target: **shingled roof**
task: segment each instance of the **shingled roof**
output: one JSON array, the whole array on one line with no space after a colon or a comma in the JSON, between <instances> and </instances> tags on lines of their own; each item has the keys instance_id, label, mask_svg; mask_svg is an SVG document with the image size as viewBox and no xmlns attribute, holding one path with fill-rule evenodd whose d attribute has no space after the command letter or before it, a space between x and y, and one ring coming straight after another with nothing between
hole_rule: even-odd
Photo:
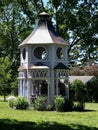
<instances>
[{"instance_id":1,"label":"shingled roof","mask_svg":"<svg viewBox=\"0 0 98 130\"><path fill-rule=\"evenodd\" d=\"M68 45L68 43L56 33L54 27L53 28L52 23L49 18L49 14L48 14L44 12L40 14L39 13L39 18L36 23L35 28L29 36L19 45L20 47L25 45L28 44L53 44L53 43L57 44L61 44Z\"/></svg>"}]
</instances>

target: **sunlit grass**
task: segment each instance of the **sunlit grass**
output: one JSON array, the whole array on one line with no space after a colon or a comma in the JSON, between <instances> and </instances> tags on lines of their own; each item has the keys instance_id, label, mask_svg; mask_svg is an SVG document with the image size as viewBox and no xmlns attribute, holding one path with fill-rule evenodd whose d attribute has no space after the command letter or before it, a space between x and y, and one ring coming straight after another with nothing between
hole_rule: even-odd
<instances>
[{"instance_id":1,"label":"sunlit grass","mask_svg":"<svg viewBox=\"0 0 98 130\"><path fill-rule=\"evenodd\" d=\"M25 129L30 130L31 128L36 130L37 129L49 130L51 126L51 130L60 130L64 129L69 130L89 130L94 130L98 129L98 104L96 103L86 103L86 110L88 111L82 112L57 112L53 111L49 112L45 111L44 112L32 110L33 109L23 110L14 110L10 108L9 107L8 102L6 102L0 101L0 130L18 130L22 129L27 130Z\"/></svg>"}]
</instances>

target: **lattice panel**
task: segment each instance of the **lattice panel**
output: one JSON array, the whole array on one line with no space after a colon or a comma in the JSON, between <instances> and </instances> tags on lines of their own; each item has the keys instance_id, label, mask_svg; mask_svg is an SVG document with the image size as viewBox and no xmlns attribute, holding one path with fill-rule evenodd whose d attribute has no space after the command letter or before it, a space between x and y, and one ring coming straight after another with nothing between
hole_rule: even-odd
<instances>
[{"instance_id":1,"label":"lattice panel","mask_svg":"<svg viewBox=\"0 0 98 130\"><path fill-rule=\"evenodd\" d=\"M33 78L42 78L49 77L49 71L47 70L33 70L32 75Z\"/></svg>"},{"instance_id":2,"label":"lattice panel","mask_svg":"<svg viewBox=\"0 0 98 130\"><path fill-rule=\"evenodd\" d=\"M56 77L62 77L60 78L64 77L68 77L68 72L65 70L60 70L56 72Z\"/></svg>"}]
</instances>

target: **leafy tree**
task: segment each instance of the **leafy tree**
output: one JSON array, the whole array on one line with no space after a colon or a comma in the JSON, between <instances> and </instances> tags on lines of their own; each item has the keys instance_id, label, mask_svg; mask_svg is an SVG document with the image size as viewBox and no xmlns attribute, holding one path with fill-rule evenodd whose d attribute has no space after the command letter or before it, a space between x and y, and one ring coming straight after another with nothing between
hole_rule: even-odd
<instances>
[{"instance_id":1,"label":"leafy tree","mask_svg":"<svg viewBox=\"0 0 98 130\"><path fill-rule=\"evenodd\" d=\"M92 75L98 77L98 65L92 65L90 66L85 66L84 69L86 75Z\"/></svg>"},{"instance_id":2,"label":"leafy tree","mask_svg":"<svg viewBox=\"0 0 98 130\"><path fill-rule=\"evenodd\" d=\"M72 87L74 91L74 97L75 101L82 102L84 102L85 98L85 92L86 92L84 83L83 82L79 80L75 80L73 84L72 82Z\"/></svg>"},{"instance_id":3,"label":"leafy tree","mask_svg":"<svg viewBox=\"0 0 98 130\"><path fill-rule=\"evenodd\" d=\"M75 67L71 69L70 70L70 75L75 75L73 76L77 75L75 76L81 76L85 75L85 73L83 67Z\"/></svg>"},{"instance_id":4,"label":"leafy tree","mask_svg":"<svg viewBox=\"0 0 98 130\"><path fill-rule=\"evenodd\" d=\"M45 6L42 0L36 1L38 0L32 0L34 1L28 0L4 0L0 0L0 58L8 56L10 61L11 61L11 74L10 83L14 84L14 82L16 82L17 75L17 71L19 64L19 52L18 45L30 34L34 27L35 21L36 16L37 18L37 14L43 11L46 11L52 14L53 18L52 20L56 30L59 34L62 37L70 43L69 52L70 60L76 62L76 64L80 62L80 63L85 64L91 60L92 60L92 63L97 63L98 59L98 44L97 46L98 40L98 3L97 3L93 0L92 1L88 0L77 0L73 1L69 0L55 0L49 0L47 6Z\"/></svg>"},{"instance_id":5,"label":"leafy tree","mask_svg":"<svg viewBox=\"0 0 98 130\"><path fill-rule=\"evenodd\" d=\"M0 34L0 56L1 58L6 57L8 56L11 63L10 72L11 70L10 83L12 86L13 90L16 90L18 85L18 83L16 87L17 77L17 72L19 65L19 56L20 58L19 50L18 46L23 39L31 32L32 28L31 23L29 21L28 16L27 18L24 14L23 16L23 12L19 4L16 0L14 1L10 1L4 0L6 1L0 1L1 2L0 11L1 9L0 16ZM13 88L15 87L16 89Z\"/></svg>"},{"instance_id":6,"label":"leafy tree","mask_svg":"<svg viewBox=\"0 0 98 130\"><path fill-rule=\"evenodd\" d=\"M98 102L98 78L93 78L91 81L87 82L86 87L87 85L87 93L88 101L93 102Z\"/></svg>"},{"instance_id":7,"label":"leafy tree","mask_svg":"<svg viewBox=\"0 0 98 130\"><path fill-rule=\"evenodd\" d=\"M71 69L70 70L70 75L85 76L83 75L90 76L94 76L98 77L98 65L92 65L90 66L89 65L85 66L81 67L82 66L78 67L75 67Z\"/></svg>"},{"instance_id":8,"label":"leafy tree","mask_svg":"<svg viewBox=\"0 0 98 130\"><path fill-rule=\"evenodd\" d=\"M0 58L0 94L4 95L4 102L6 100L6 96L9 92L10 94L11 88L10 82L11 74L11 70L10 66L11 68L11 63L9 59L9 57L4 57L6 58Z\"/></svg>"},{"instance_id":9,"label":"leafy tree","mask_svg":"<svg viewBox=\"0 0 98 130\"><path fill-rule=\"evenodd\" d=\"M88 0L77 0L73 1L69 0L64 1L66 0L58 1L60 0L54 1L56 0L50 0L48 5L50 8L53 14L54 18L56 22L55 23L56 29L60 35L64 38L70 43L69 52L70 60L74 61L74 62L82 64L82 65L87 63L90 59L93 59L93 63L95 63L98 59L98 44L97 46L98 40L98 27L97 29L98 23L98 3L93 0L92 1Z\"/></svg>"}]
</instances>

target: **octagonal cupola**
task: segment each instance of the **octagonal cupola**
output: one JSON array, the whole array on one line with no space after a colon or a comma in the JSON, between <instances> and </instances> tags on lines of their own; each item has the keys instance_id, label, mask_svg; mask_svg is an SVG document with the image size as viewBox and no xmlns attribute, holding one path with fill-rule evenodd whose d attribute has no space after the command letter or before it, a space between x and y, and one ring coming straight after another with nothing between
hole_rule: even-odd
<instances>
[{"instance_id":1,"label":"octagonal cupola","mask_svg":"<svg viewBox=\"0 0 98 130\"><path fill-rule=\"evenodd\" d=\"M19 82L19 91L20 95L25 95L29 100L32 93L37 95L38 97L41 93L42 94L40 89L42 81L48 82L47 83L47 90L48 99L51 101L53 101L54 96L61 93L58 87L58 83L62 78L67 81L68 79L68 52L68 43L62 38L58 35L53 26L49 14L45 12L43 12L38 15L38 19L36 21L35 27L34 29L28 37L19 45L20 49L20 58L19 77L18 76ZM68 91L67 89L66 93L64 89L65 96L66 94L68 98ZM24 88L22 92L20 92L22 88L23 88ZM27 91L25 89L26 87ZM24 94L21 93L23 92Z\"/></svg>"}]
</instances>

